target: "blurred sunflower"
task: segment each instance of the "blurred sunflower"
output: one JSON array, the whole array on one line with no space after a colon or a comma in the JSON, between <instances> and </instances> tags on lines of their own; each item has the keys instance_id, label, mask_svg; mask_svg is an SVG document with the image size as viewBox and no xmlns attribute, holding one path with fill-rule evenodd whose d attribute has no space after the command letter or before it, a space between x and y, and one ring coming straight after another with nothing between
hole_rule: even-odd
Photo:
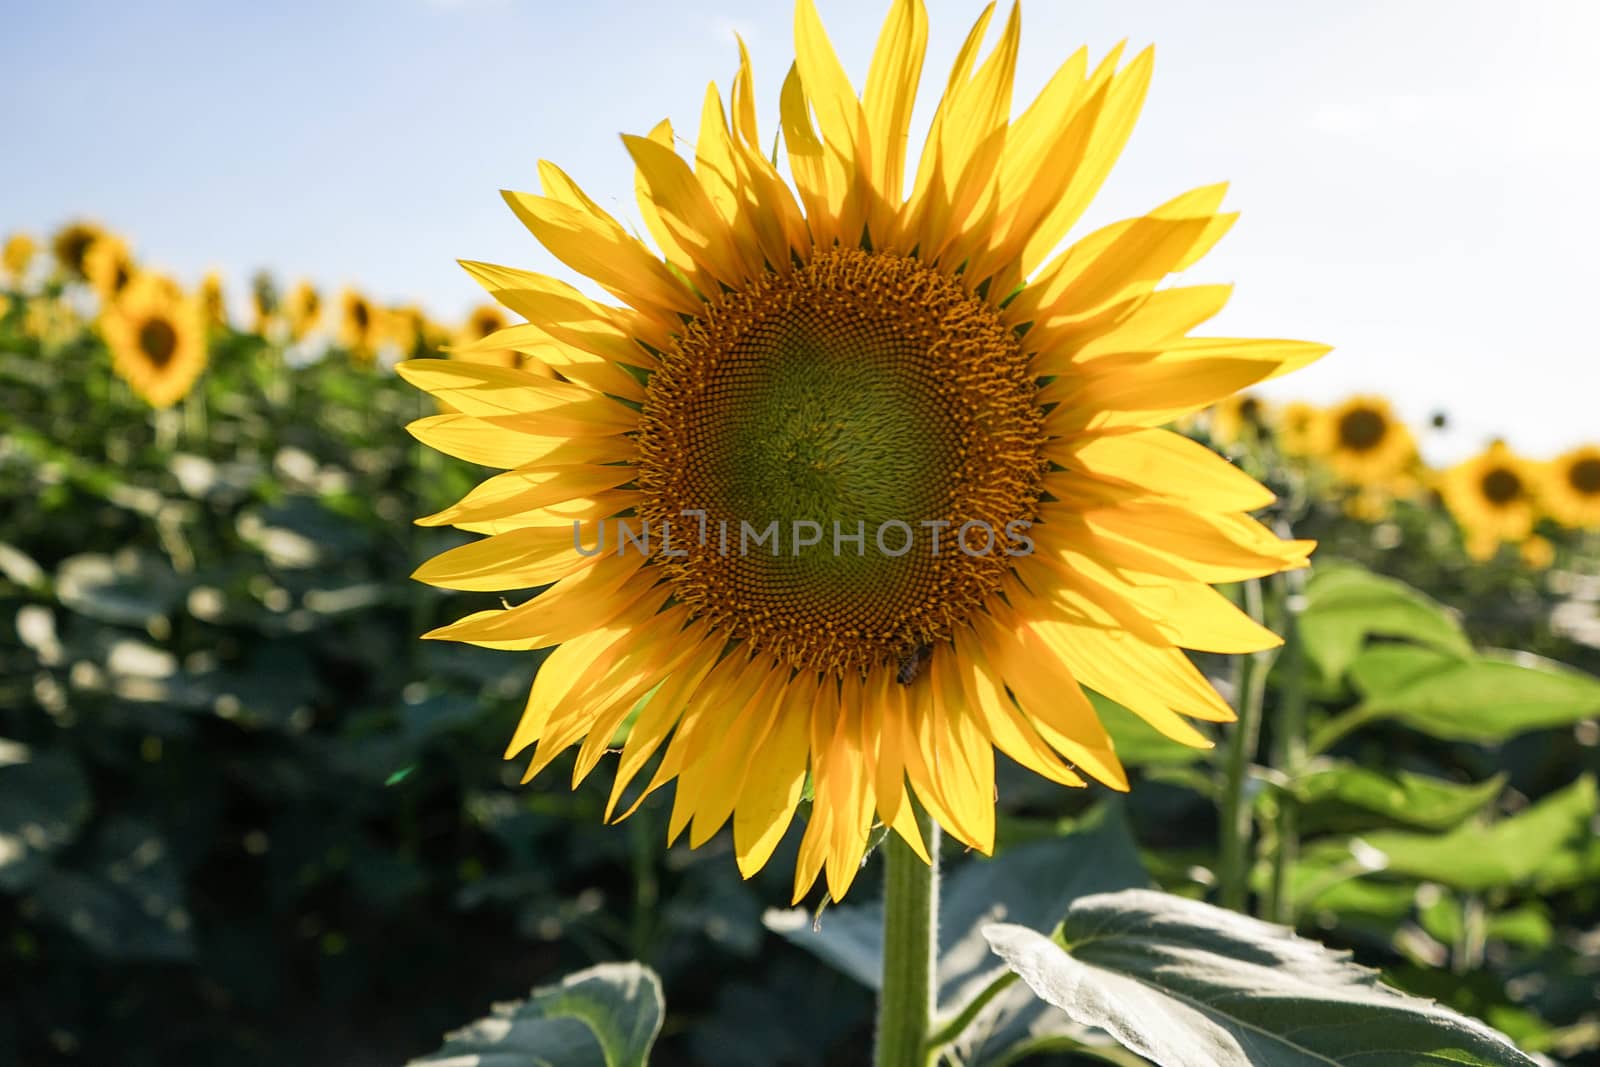
<instances>
[{"instance_id":1,"label":"blurred sunflower","mask_svg":"<svg viewBox=\"0 0 1600 1067\"><path fill-rule=\"evenodd\" d=\"M222 329L228 327L229 319L222 279L219 271L211 270L206 273L200 284L198 297L203 319L209 328Z\"/></svg>"},{"instance_id":2,"label":"blurred sunflower","mask_svg":"<svg viewBox=\"0 0 1600 1067\"><path fill-rule=\"evenodd\" d=\"M104 304L117 299L135 277L137 268L130 251L122 239L114 235L106 234L96 239L83 256L83 273Z\"/></svg>"},{"instance_id":3,"label":"blurred sunflower","mask_svg":"<svg viewBox=\"0 0 1600 1067\"><path fill-rule=\"evenodd\" d=\"M284 302L284 312L291 340L295 342L304 341L316 328L321 318L322 304L319 292L309 281L301 280L292 288Z\"/></svg>"},{"instance_id":4,"label":"blurred sunflower","mask_svg":"<svg viewBox=\"0 0 1600 1067\"><path fill-rule=\"evenodd\" d=\"M1491 558L1503 542L1521 546L1531 535L1538 515L1535 497L1538 474L1537 467L1511 451L1503 441L1496 441L1484 452L1442 473L1439 480L1439 489L1446 505L1462 528L1468 554L1479 561Z\"/></svg>"},{"instance_id":5,"label":"blurred sunflower","mask_svg":"<svg viewBox=\"0 0 1600 1067\"><path fill-rule=\"evenodd\" d=\"M1313 452L1317 444L1317 435L1322 413L1315 405L1303 402L1291 402L1284 405L1275 412L1273 419L1279 445L1284 453L1291 456L1306 456Z\"/></svg>"},{"instance_id":6,"label":"blurred sunflower","mask_svg":"<svg viewBox=\"0 0 1600 1067\"><path fill-rule=\"evenodd\" d=\"M17 232L8 236L0 250L0 265L3 269L8 282L13 285L20 285L24 279L37 251L37 243L28 233Z\"/></svg>"},{"instance_id":7,"label":"blurred sunflower","mask_svg":"<svg viewBox=\"0 0 1600 1067\"><path fill-rule=\"evenodd\" d=\"M85 258L93 245L106 235L106 231L96 223L79 220L66 224L54 234L51 241L52 253L60 268L71 278L81 280L87 279Z\"/></svg>"},{"instance_id":8,"label":"blurred sunflower","mask_svg":"<svg viewBox=\"0 0 1600 1067\"><path fill-rule=\"evenodd\" d=\"M638 241L550 162L539 164L544 194L505 193L514 212L555 256L622 302L606 305L551 277L473 262L465 266L503 305L530 320L521 329L562 380L450 359L402 363L401 374L458 410L413 423L413 434L445 452L507 470L424 522L489 535L424 563L419 580L468 591L549 588L515 607L479 612L427 635L513 650L556 646L540 667L507 757L536 744L527 779L577 744L575 781L591 772L634 709L606 817L654 754L663 753L640 797L676 778L669 834L699 846L730 820L738 866L748 876L765 863L790 823L809 771L814 799L796 867L796 900L824 870L834 899L851 885L875 817L925 855L910 796L957 839L988 853L994 840L994 749L1064 786L1128 781L1082 686L1121 702L1167 736L1198 747L1210 743L1188 720L1229 721L1233 713L1181 648L1238 654L1279 643L1209 586L1303 565L1311 543L1282 541L1245 514L1273 496L1219 456L1159 426L1324 353L1310 343L1185 336L1224 305L1227 287L1155 288L1168 273L1188 267L1228 230L1220 186L1205 187L1091 234L1050 258L1117 158L1146 91L1152 56L1069 59L1016 122L1008 120L1021 27L1015 8L988 57L977 57L993 9L982 14L957 58L907 198L902 187L907 136L928 30L920 0L894 2L859 98L841 67L810 0L797 4L797 54L779 101L793 192L764 150L744 48L728 104L708 89L693 164L676 155L671 125L623 141L636 164L640 210L661 254ZM648 552L574 549L625 514L654 534ZM782 544L721 548L749 531Z\"/></svg>"},{"instance_id":9,"label":"blurred sunflower","mask_svg":"<svg viewBox=\"0 0 1600 1067\"><path fill-rule=\"evenodd\" d=\"M1220 445L1242 443L1256 440L1265 429L1267 410L1261 397L1248 393L1241 393L1224 399L1210 409L1208 422L1211 439Z\"/></svg>"},{"instance_id":10,"label":"blurred sunflower","mask_svg":"<svg viewBox=\"0 0 1600 1067\"><path fill-rule=\"evenodd\" d=\"M135 276L116 301L105 310L101 327L117 373L147 402L158 409L169 406L187 394L206 364L207 354L203 314L198 302L177 291L174 285L147 273Z\"/></svg>"},{"instance_id":11,"label":"blurred sunflower","mask_svg":"<svg viewBox=\"0 0 1600 1067\"><path fill-rule=\"evenodd\" d=\"M251 294L252 324L252 331L265 337L272 331L280 310L280 297L276 281L268 270L258 270L251 278L250 290Z\"/></svg>"},{"instance_id":12,"label":"blurred sunflower","mask_svg":"<svg viewBox=\"0 0 1600 1067\"><path fill-rule=\"evenodd\" d=\"M482 304L472 310L457 331L450 349L451 357L470 362L523 369L547 378L554 377L554 372L533 353L521 351L509 346L518 343L528 345L529 331L512 326L505 312L495 304ZM534 331L532 347L536 350L549 342L540 330Z\"/></svg>"},{"instance_id":13,"label":"blurred sunflower","mask_svg":"<svg viewBox=\"0 0 1600 1067\"><path fill-rule=\"evenodd\" d=\"M381 333L378 312L366 297L352 289L346 289L341 293L340 302L341 311L338 332L339 343L348 350L353 360L358 363L369 364L376 360L376 349Z\"/></svg>"},{"instance_id":14,"label":"blurred sunflower","mask_svg":"<svg viewBox=\"0 0 1600 1067\"><path fill-rule=\"evenodd\" d=\"M1549 463L1541 480L1541 498L1547 512L1561 525L1577 529L1600 529L1600 446L1584 445L1568 451Z\"/></svg>"},{"instance_id":15,"label":"blurred sunflower","mask_svg":"<svg viewBox=\"0 0 1600 1067\"><path fill-rule=\"evenodd\" d=\"M423 358L439 354L447 340L447 335L419 306L412 304L390 309L383 317L385 338L406 358Z\"/></svg>"},{"instance_id":16,"label":"blurred sunflower","mask_svg":"<svg viewBox=\"0 0 1600 1067\"><path fill-rule=\"evenodd\" d=\"M1313 432L1316 438L1313 451L1323 459L1340 479L1355 486L1386 489L1402 480L1416 464L1417 454L1413 437L1386 400L1377 396L1354 396L1327 410Z\"/></svg>"}]
</instances>

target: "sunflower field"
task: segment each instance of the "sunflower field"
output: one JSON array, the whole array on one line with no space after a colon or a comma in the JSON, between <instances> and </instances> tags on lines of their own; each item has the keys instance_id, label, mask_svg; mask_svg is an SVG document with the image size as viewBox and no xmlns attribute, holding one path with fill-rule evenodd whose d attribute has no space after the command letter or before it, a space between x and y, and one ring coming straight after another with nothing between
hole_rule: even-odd
<instances>
[{"instance_id":1,"label":"sunflower field","mask_svg":"<svg viewBox=\"0 0 1600 1067\"><path fill-rule=\"evenodd\" d=\"M507 194L515 213L557 256L628 306L606 306L540 274L467 263L493 298L458 322L288 277L175 279L114 230L88 219L10 233L0 258L0 1065L832 1066L1600 1064L1600 441L1530 457L1497 440L1444 470L1422 458L1450 413L1410 426L1379 393L1307 404L1255 384L1321 356L1322 346L1186 337L1227 298L1219 287L1155 288L1226 230L1219 189L1201 189L1045 261L1076 216L1045 182L1007 199L1008 155L989 162L1012 228L995 238L976 186L899 185L907 163L827 124L858 101L801 2L801 58L783 94L787 179L755 131L747 65L688 169L667 130L627 139L657 254L612 221L553 165L540 164L545 195ZM594 522L674 520L705 498L717 514L797 522L813 515L1031 517L1040 555L859 558L857 554L765 556L585 549ZM1074 174L1111 166L1145 59L1090 70L1081 58L1011 128L1006 152L1076 151ZM897 2L873 66L861 129L909 122L910 102L883 104L922 5ZM977 124L1004 64L965 53L940 116ZM922 162L971 177L990 142L949 132Z\"/></svg>"}]
</instances>

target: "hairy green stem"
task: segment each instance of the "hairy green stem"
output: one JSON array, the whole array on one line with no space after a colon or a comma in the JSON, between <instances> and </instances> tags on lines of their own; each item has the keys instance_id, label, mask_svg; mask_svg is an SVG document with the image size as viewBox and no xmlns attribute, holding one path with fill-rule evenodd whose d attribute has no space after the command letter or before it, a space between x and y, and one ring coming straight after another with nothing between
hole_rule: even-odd
<instances>
[{"instance_id":1,"label":"hairy green stem","mask_svg":"<svg viewBox=\"0 0 1600 1067\"><path fill-rule=\"evenodd\" d=\"M1221 845L1218 876L1221 906L1243 911L1248 895L1249 856L1253 824L1250 798L1247 794L1251 766L1258 750L1267 674L1274 656L1270 651L1240 656L1237 662L1236 699L1238 720L1231 731L1224 767L1224 785L1219 805ZM1253 579L1244 584L1245 608L1259 622L1263 616L1261 583Z\"/></svg>"},{"instance_id":2,"label":"hairy green stem","mask_svg":"<svg viewBox=\"0 0 1600 1067\"><path fill-rule=\"evenodd\" d=\"M878 1008L874 1067L926 1067L930 1058L930 1025L935 1001L936 985L939 828L925 813L917 812L917 826L929 848L932 864L926 864L893 832L884 839L885 879L882 980Z\"/></svg>"}]
</instances>

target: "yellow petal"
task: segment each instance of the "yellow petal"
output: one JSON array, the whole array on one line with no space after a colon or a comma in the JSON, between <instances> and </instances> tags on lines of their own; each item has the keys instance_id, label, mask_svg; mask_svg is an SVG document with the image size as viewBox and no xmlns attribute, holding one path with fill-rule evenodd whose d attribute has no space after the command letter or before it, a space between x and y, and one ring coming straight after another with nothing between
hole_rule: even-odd
<instances>
[{"instance_id":1,"label":"yellow petal","mask_svg":"<svg viewBox=\"0 0 1600 1067\"><path fill-rule=\"evenodd\" d=\"M693 315L702 311L700 303L659 259L655 258L608 215L585 211L554 199L505 190L503 196L521 220L551 253L575 270L591 278L619 299L637 308Z\"/></svg>"},{"instance_id":2,"label":"yellow petal","mask_svg":"<svg viewBox=\"0 0 1600 1067\"><path fill-rule=\"evenodd\" d=\"M1272 492L1220 456L1196 442L1170 431L1152 428L1048 441L1043 450L1045 457L1075 473L1116 481L1175 502L1214 511L1247 511L1269 506L1276 498Z\"/></svg>"}]
</instances>

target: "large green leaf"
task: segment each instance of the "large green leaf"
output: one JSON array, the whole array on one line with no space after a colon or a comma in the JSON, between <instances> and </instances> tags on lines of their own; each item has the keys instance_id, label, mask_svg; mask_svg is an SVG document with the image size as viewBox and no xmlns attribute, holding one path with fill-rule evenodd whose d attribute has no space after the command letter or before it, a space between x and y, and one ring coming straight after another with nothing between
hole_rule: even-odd
<instances>
[{"instance_id":1,"label":"large green leaf","mask_svg":"<svg viewBox=\"0 0 1600 1067\"><path fill-rule=\"evenodd\" d=\"M1040 998L1058 1007L1079 1023L1104 1029L1125 1046L1163 1067L1304 1067L1357 1063L1365 1067L1415 1067L1422 1064L1531 1067L1534 1062L1489 1028L1427 1000L1411 997L1378 983L1376 973L1350 963L1347 955L1295 936L1292 931L1188 899L1143 889L1079 898L1068 912L1062 934L1066 947L1026 927L998 923L985 930L993 948Z\"/></svg>"},{"instance_id":2,"label":"large green leaf","mask_svg":"<svg viewBox=\"0 0 1600 1067\"><path fill-rule=\"evenodd\" d=\"M1351 667L1352 679L1364 698L1358 712L1367 719L1394 718L1435 738L1493 743L1532 730L1563 726L1600 714L1600 680L1539 657L1520 655L1514 657L1482 656L1465 659L1415 648L1379 647L1366 650Z\"/></svg>"},{"instance_id":3,"label":"large green leaf","mask_svg":"<svg viewBox=\"0 0 1600 1067\"><path fill-rule=\"evenodd\" d=\"M1504 783L1504 774L1475 784L1460 784L1403 771L1392 776L1342 761L1318 764L1294 781L1291 789L1306 810L1307 824L1337 820L1341 809L1353 809L1378 815L1394 823L1434 830L1445 830L1461 822L1499 795Z\"/></svg>"},{"instance_id":4,"label":"large green leaf","mask_svg":"<svg viewBox=\"0 0 1600 1067\"><path fill-rule=\"evenodd\" d=\"M1298 633L1308 658L1325 678L1335 679L1343 675L1369 636L1378 635L1408 639L1441 651L1464 656L1472 654L1471 645L1455 618L1443 607L1415 589L1397 580L1376 575L1352 564L1319 562L1307 585L1305 606L1297 621Z\"/></svg>"},{"instance_id":5,"label":"large green leaf","mask_svg":"<svg viewBox=\"0 0 1600 1067\"><path fill-rule=\"evenodd\" d=\"M536 989L528 999L494 1006L491 1015L447 1036L440 1052L410 1062L448 1067L471 1064L475 1067L643 1067L660 1028L665 1007L660 982L654 972L640 964L604 964L567 976L559 984Z\"/></svg>"},{"instance_id":6,"label":"large green leaf","mask_svg":"<svg viewBox=\"0 0 1600 1067\"><path fill-rule=\"evenodd\" d=\"M1563 870L1580 876L1584 867L1573 858L1587 853L1593 838L1590 823L1597 811L1596 782L1586 775L1569 786L1509 818L1486 827L1467 822L1446 834L1429 835L1398 831L1366 834L1359 840L1387 858L1384 870L1469 891L1480 891L1496 887L1536 884L1549 889L1561 884L1554 874Z\"/></svg>"}]
</instances>

